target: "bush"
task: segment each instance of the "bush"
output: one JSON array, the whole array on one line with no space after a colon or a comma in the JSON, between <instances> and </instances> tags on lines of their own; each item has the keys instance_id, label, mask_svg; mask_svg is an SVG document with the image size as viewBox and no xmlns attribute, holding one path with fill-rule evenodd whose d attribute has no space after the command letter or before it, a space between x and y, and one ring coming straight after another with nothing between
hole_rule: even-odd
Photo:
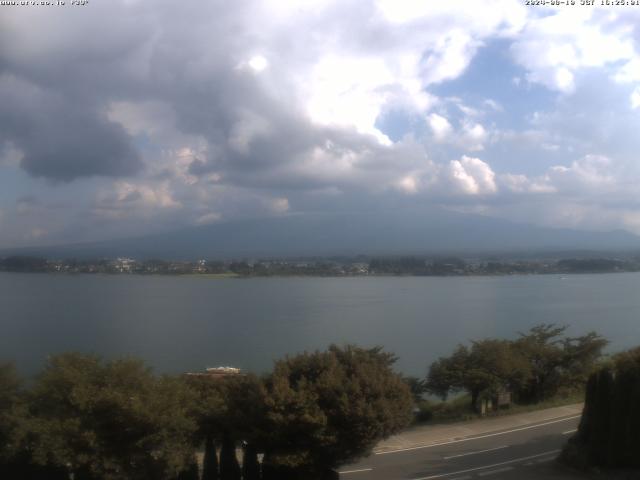
<instances>
[{"instance_id":1,"label":"bush","mask_svg":"<svg viewBox=\"0 0 640 480\"><path fill-rule=\"evenodd\" d=\"M269 440L266 456L274 465L297 468L301 467L316 469L332 468L366 454L380 441L408 425L412 417L413 399L409 388L400 375L391 370L396 357L385 352L380 348L364 349L353 346L340 347L331 346L328 351L300 355L277 362L273 373L267 381L268 399L268 416L271 426L272 436Z\"/></svg>"},{"instance_id":2,"label":"bush","mask_svg":"<svg viewBox=\"0 0 640 480\"><path fill-rule=\"evenodd\" d=\"M423 400L417 404L415 412L415 416L414 418L416 423L425 423L431 421L434 417L432 404L428 400Z\"/></svg>"}]
</instances>

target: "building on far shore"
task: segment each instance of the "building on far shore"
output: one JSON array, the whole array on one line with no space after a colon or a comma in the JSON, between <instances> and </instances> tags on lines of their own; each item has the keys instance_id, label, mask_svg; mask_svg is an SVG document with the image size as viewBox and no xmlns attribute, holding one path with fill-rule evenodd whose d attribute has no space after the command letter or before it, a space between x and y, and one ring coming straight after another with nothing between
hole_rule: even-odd
<instances>
[{"instance_id":1,"label":"building on far shore","mask_svg":"<svg viewBox=\"0 0 640 480\"><path fill-rule=\"evenodd\" d=\"M206 368L204 372L188 372L184 375L191 377L208 378L215 379L228 377L241 376L246 376L246 374L242 373L241 369L233 367L227 366L223 366L217 367Z\"/></svg>"}]
</instances>

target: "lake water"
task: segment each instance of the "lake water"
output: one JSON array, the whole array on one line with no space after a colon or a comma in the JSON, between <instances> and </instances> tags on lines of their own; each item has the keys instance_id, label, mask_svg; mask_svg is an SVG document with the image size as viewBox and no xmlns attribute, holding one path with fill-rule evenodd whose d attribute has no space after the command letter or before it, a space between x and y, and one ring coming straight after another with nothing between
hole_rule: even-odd
<instances>
[{"instance_id":1,"label":"lake water","mask_svg":"<svg viewBox=\"0 0 640 480\"><path fill-rule=\"evenodd\" d=\"M16 274L0 273L0 360L13 360L24 374L38 370L48 354L71 350L95 352L106 357L132 355L142 358L158 372L176 373L211 366L230 365L261 372L269 370L275 358L305 350L322 349L332 343L355 343L366 346L382 345L399 356L397 368L409 374L424 375L430 362L450 352L458 342L494 336L510 338L536 324L546 322L570 325L569 334L579 335L594 329L608 338L614 351L640 344L640 274L618 274L551 276L467 277L276 278L216 279L203 277Z\"/></svg>"}]
</instances>

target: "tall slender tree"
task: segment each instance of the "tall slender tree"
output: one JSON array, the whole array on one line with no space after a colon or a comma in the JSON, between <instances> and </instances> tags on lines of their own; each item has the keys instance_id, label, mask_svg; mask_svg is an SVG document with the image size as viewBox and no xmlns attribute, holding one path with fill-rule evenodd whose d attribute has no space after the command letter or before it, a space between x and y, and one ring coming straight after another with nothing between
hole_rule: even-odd
<instances>
[{"instance_id":1,"label":"tall slender tree","mask_svg":"<svg viewBox=\"0 0 640 480\"><path fill-rule=\"evenodd\" d=\"M242 476L243 480L260 480L260 465L258 459L258 453L256 448L253 444L249 443L244 447L242 469Z\"/></svg>"},{"instance_id":2,"label":"tall slender tree","mask_svg":"<svg viewBox=\"0 0 640 480\"><path fill-rule=\"evenodd\" d=\"M205 442L205 449L203 461L203 469L202 480L219 480L218 461L215 442L212 434L207 434Z\"/></svg>"},{"instance_id":3,"label":"tall slender tree","mask_svg":"<svg viewBox=\"0 0 640 480\"><path fill-rule=\"evenodd\" d=\"M220 458L220 480L241 480L241 470L236 453L236 444L230 433L226 433L223 436Z\"/></svg>"}]
</instances>

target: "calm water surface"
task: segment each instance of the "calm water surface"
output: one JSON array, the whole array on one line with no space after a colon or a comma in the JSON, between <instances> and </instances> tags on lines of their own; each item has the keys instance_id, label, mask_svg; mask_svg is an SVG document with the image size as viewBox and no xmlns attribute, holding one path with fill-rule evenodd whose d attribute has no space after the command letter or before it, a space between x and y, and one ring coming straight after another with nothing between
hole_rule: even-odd
<instances>
[{"instance_id":1,"label":"calm water surface","mask_svg":"<svg viewBox=\"0 0 640 480\"><path fill-rule=\"evenodd\" d=\"M36 371L50 353L72 350L95 352L107 357L130 355L141 357L158 371L173 373L227 364L260 372L270 369L273 360L288 353L325 347L333 342L350 342L368 346L381 344L399 356L398 368L408 374L423 375L431 361L450 352L457 343L490 336L512 337L536 324L546 321L569 325L573 336L596 330L611 340L611 351L640 344L640 273L560 276L463 277L291 278L214 279L201 277L16 274L0 273L0 360L13 360L25 374Z\"/></svg>"}]
</instances>

